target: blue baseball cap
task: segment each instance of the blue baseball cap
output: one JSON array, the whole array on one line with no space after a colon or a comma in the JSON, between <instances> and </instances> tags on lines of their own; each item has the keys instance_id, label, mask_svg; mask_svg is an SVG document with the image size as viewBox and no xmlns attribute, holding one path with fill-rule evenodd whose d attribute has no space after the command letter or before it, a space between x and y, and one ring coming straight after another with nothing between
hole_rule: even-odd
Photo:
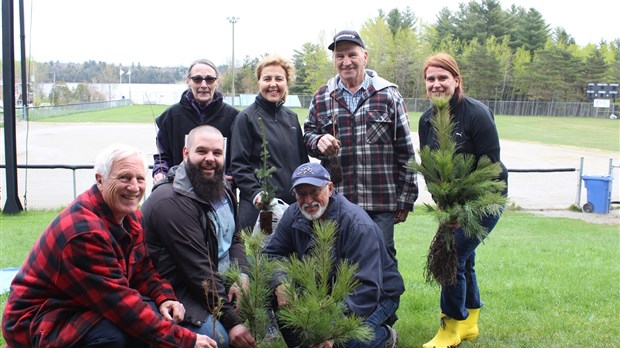
<instances>
[{"instance_id":1,"label":"blue baseball cap","mask_svg":"<svg viewBox=\"0 0 620 348\"><path fill-rule=\"evenodd\" d=\"M292 189L301 184L308 184L320 187L332 180L329 173L321 164L317 163L309 162L310 163L305 163L296 168L291 177L292 181Z\"/></svg>"}]
</instances>

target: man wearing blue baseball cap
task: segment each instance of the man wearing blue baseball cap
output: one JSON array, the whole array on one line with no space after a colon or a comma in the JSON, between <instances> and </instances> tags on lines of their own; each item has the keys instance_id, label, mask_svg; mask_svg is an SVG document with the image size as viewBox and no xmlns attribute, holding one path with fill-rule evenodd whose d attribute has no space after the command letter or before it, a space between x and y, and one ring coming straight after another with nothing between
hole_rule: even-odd
<instances>
[{"instance_id":1,"label":"man wearing blue baseball cap","mask_svg":"<svg viewBox=\"0 0 620 348\"><path fill-rule=\"evenodd\" d=\"M389 256L383 240L383 233L363 209L349 201L335 190L329 173L320 163L304 163L296 168L292 176L292 188L297 204L290 205L283 215L270 242L262 252L273 258L301 257L310 250L313 239L313 221L318 220L333 220L339 225L336 234L337 242L334 247L334 260L345 259L359 267L354 277L362 283L347 298L348 309L353 313L366 319L365 324L374 330L374 340L364 347L395 347L397 339L396 331L392 327L401 294L404 292L404 283L393 258ZM297 346L297 341L293 333L281 328L282 335L289 347ZM281 285L275 288L278 306L286 305ZM346 347L359 347L361 343L353 341Z\"/></svg>"}]
</instances>

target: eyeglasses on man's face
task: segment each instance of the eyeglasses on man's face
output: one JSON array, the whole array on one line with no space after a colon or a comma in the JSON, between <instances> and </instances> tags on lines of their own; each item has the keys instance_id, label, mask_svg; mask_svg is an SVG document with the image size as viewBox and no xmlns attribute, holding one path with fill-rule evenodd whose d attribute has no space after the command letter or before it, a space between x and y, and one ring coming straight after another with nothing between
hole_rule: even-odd
<instances>
[{"instance_id":1,"label":"eyeglasses on man's face","mask_svg":"<svg viewBox=\"0 0 620 348\"><path fill-rule=\"evenodd\" d=\"M201 84L203 80L204 81L208 84L211 85L219 78L211 76L207 76L203 77L199 75L194 75L196 76L191 76L189 77L194 83Z\"/></svg>"},{"instance_id":2,"label":"eyeglasses on man's face","mask_svg":"<svg viewBox=\"0 0 620 348\"><path fill-rule=\"evenodd\" d=\"M317 198L318 198L323 191L327 185L326 183L325 185L324 185L320 187L315 187L311 189L307 190L302 190L294 189L293 191L297 199L304 199L308 197Z\"/></svg>"}]
</instances>

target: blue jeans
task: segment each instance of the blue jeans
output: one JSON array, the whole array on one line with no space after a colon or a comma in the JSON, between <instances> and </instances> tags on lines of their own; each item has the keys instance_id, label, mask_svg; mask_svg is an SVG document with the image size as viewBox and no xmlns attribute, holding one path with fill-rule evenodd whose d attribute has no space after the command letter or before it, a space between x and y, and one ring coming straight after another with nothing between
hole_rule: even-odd
<instances>
[{"instance_id":1,"label":"blue jeans","mask_svg":"<svg viewBox=\"0 0 620 348\"><path fill-rule=\"evenodd\" d=\"M203 323L200 327L184 322L179 325L188 329L195 333L205 335L213 339L217 342L219 348L229 348L229 337L227 332L220 322L216 320L215 335L213 331L214 328L212 315L209 314Z\"/></svg>"},{"instance_id":2,"label":"blue jeans","mask_svg":"<svg viewBox=\"0 0 620 348\"><path fill-rule=\"evenodd\" d=\"M399 302L389 299L387 299L380 302L374 312L365 319L364 324L374 330L374 338L371 342L362 344L360 341L349 341L346 346L348 348L373 348L375 347L380 348L384 346L390 334L385 326L387 320L395 314L399 306Z\"/></svg>"},{"instance_id":3,"label":"blue jeans","mask_svg":"<svg viewBox=\"0 0 620 348\"><path fill-rule=\"evenodd\" d=\"M483 306L480 296L475 270L475 250L481 241L476 238L470 239L465 237L464 231L461 226L455 230L456 246L458 261L457 278L455 284L450 286L442 287L441 292L441 307L442 313L453 319L461 320L465 320L469 314L466 308L477 309ZM481 224L490 233L498 222L500 215L495 216L486 216L481 220Z\"/></svg>"},{"instance_id":4,"label":"blue jeans","mask_svg":"<svg viewBox=\"0 0 620 348\"><path fill-rule=\"evenodd\" d=\"M374 339L369 343L362 344L361 342L353 340L348 342L345 346L337 346L337 348L356 348L360 347L369 348L379 348L384 346L389 336L388 330L385 326L387 321L395 314L399 306L399 302L391 299L385 299L379 302L374 312L369 315L364 321L364 324L368 326L374 334ZM299 347L300 345L298 338L294 335L293 331L285 328L279 323L281 333L288 347Z\"/></svg>"},{"instance_id":5,"label":"blue jeans","mask_svg":"<svg viewBox=\"0 0 620 348\"><path fill-rule=\"evenodd\" d=\"M395 211L367 211L367 213L380 229L383 232L384 242L386 248L389 256L397 263L396 256L396 252L394 240L394 223Z\"/></svg>"}]
</instances>

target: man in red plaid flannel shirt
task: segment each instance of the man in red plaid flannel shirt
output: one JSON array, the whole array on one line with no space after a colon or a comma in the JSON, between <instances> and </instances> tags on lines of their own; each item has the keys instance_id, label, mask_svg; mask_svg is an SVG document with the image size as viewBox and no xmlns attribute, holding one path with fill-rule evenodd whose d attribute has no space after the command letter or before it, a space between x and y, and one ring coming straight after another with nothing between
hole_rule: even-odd
<instances>
[{"instance_id":1,"label":"man in red plaid flannel shirt","mask_svg":"<svg viewBox=\"0 0 620 348\"><path fill-rule=\"evenodd\" d=\"M96 184L83 193L54 219L35 244L12 283L2 318L2 331L8 347L85 347L89 346L126 347L154 346L159 347L216 347L216 342L206 336L196 334L175 324L183 319L185 310L182 304L178 302L171 286L156 273L146 251L141 213L137 208L146 188L146 163L142 154L136 149L122 145L112 145L99 155L95 164Z\"/></svg>"}]
</instances>

